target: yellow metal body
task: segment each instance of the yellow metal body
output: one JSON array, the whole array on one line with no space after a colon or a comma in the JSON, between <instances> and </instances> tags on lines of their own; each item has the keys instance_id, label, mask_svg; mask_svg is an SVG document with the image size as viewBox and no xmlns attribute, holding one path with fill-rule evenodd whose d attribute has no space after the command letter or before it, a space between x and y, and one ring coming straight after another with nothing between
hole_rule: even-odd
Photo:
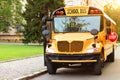
<instances>
[{"instance_id":1,"label":"yellow metal body","mask_svg":"<svg viewBox=\"0 0 120 80\"><path fill-rule=\"evenodd\" d=\"M51 37L50 41L51 40L50 44L53 46L49 47L50 49L54 50L55 53L58 54L75 55L73 54L86 54L86 51L89 49L94 48L91 46L94 42L94 37L90 32L83 33L85 32L78 33L74 32L68 33L55 33L53 30L53 23L50 24L51 32ZM108 19L109 21L110 19L111 25L108 27L112 30L110 31L116 32L116 25L113 20L112 20L105 15L104 13L100 14L88 14L89 8L88 6L84 7L70 7L64 8L66 13L66 16L87 16L91 15L89 16L99 15L103 17L102 19L103 23L103 30L99 32L97 36L99 37L95 40L96 44L96 46L98 49L97 51L93 53L88 53L91 54L98 54L98 53L102 55L102 58L101 59L106 62L107 56L108 55L113 51L113 45L116 43L110 42L107 38L107 30L108 26L106 24ZM65 62L65 63L70 62L84 62L82 63L89 62L95 62L98 60L91 60L87 59L89 60L52 60L52 62L56 62L60 63ZM70 13L70 10L73 10L71 9L79 11L75 13ZM65 51L66 46L67 47L69 47L69 49ZM51 54L53 53L48 53L46 50L46 54ZM80 13L82 14L79 14ZM59 44L61 45L58 45ZM82 50L79 50L80 49Z\"/></svg>"}]
</instances>

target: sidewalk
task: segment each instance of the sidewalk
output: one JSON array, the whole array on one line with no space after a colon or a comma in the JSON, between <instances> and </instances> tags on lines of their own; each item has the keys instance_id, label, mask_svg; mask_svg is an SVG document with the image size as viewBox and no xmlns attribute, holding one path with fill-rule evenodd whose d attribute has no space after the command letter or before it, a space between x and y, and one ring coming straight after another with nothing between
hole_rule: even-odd
<instances>
[{"instance_id":1,"label":"sidewalk","mask_svg":"<svg viewBox=\"0 0 120 80\"><path fill-rule=\"evenodd\" d=\"M39 74L41 72L46 71L46 67L44 67L44 61L43 56L39 56L37 57L29 58L18 60L8 62L0 63L0 80L19 80L24 79L25 80L25 77L27 77L31 76L35 74ZM116 53L120 53L118 51L120 47L117 46L120 46L120 44L117 44L116 47L118 47ZM120 57L120 54L116 54L116 59L119 55Z\"/></svg>"},{"instance_id":2,"label":"sidewalk","mask_svg":"<svg viewBox=\"0 0 120 80\"><path fill-rule=\"evenodd\" d=\"M45 71L46 69L44 66L44 61L43 56L39 56L37 57L30 58L19 60L9 62L1 63L0 64L0 80L18 80L23 78L27 76L29 76L33 74L40 73L41 71Z\"/></svg>"}]
</instances>

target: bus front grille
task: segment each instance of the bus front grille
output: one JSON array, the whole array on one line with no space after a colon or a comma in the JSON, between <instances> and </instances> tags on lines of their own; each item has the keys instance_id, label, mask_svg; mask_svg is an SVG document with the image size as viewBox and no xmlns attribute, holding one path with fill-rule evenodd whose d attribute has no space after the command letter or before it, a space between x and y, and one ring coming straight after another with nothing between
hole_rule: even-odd
<instances>
[{"instance_id":1,"label":"bus front grille","mask_svg":"<svg viewBox=\"0 0 120 80\"><path fill-rule=\"evenodd\" d=\"M69 43L66 41L59 41L58 44L58 50L61 52L69 52Z\"/></svg>"},{"instance_id":2,"label":"bus front grille","mask_svg":"<svg viewBox=\"0 0 120 80\"><path fill-rule=\"evenodd\" d=\"M58 49L58 51L63 52L78 52L82 51L83 45L83 41L73 41L70 43L66 41L58 41L57 45Z\"/></svg>"},{"instance_id":3,"label":"bus front grille","mask_svg":"<svg viewBox=\"0 0 120 80\"><path fill-rule=\"evenodd\" d=\"M83 41L75 41L71 42L71 50L70 48L71 51L69 52L80 52L82 50L83 46Z\"/></svg>"}]
</instances>

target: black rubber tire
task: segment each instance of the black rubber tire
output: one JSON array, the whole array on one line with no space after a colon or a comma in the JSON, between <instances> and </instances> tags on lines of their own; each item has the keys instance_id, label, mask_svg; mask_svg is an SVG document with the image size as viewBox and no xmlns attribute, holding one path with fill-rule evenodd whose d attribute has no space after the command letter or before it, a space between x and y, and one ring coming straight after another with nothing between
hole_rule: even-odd
<instances>
[{"instance_id":1,"label":"black rubber tire","mask_svg":"<svg viewBox=\"0 0 120 80\"><path fill-rule=\"evenodd\" d=\"M114 48L113 46L113 50L111 54L107 56L107 61L105 62L114 62L115 58L114 52Z\"/></svg>"},{"instance_id":2,"label":"black rubber tire","mask_svg":"<svg viewBox=\"0 0 120 80\"><path fill-rule=\"evenodd\" d=\"M55 63L50 62L47 58L46 60L46 64L48 73L51 74L56 74L57 67L56 67Z\"/></svg>"},{"instance_id":3,"label":"black rubber tire","mask_svg":"<svg viewBox=\"0 0 120 80\"><path fill-rule=\"evenodd\" d=\"M96 63L95 62L94 69L94 73L97 75L101 75L102 73L101 69L102 71L102 62L100 57Z\"/></svg>"},{"instance_id":4,"label":"black rubber tire","mask_svg":"<svg viewBox=\"0 0 120 80\"><path fill-rule=\"evenodd\" d=\"M114 62L115 58L114 51L114 47L113 50L111 54L109 56L109 62Z\"/></svg>"}]
</instances>

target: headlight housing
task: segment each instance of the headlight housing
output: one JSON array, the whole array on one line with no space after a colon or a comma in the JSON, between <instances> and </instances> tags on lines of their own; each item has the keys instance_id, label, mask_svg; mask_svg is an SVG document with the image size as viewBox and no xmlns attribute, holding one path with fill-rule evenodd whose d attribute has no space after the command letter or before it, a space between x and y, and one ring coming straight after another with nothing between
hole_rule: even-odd
<instances>
[{"instance_id":1,"label":"headlight housing","mask_svg":"<svg viewBox=\"0 0 120 80\"><path fill-rule=\"evenodd\" d=\"M46 49L46 53L54 53L56 52L52 49L47 47Z\"/></svg>"},{"instance_id":2,"label":"headlight housing","mask_svg":"<svg viewBox=\"0 0 120 80\"><path fill-rule=\"evenodd\" d=\"M86 53L94 53L98 51L98 48L90 48L92 49L88 49L87 48Z\"/></svg>"}]
</instances>

